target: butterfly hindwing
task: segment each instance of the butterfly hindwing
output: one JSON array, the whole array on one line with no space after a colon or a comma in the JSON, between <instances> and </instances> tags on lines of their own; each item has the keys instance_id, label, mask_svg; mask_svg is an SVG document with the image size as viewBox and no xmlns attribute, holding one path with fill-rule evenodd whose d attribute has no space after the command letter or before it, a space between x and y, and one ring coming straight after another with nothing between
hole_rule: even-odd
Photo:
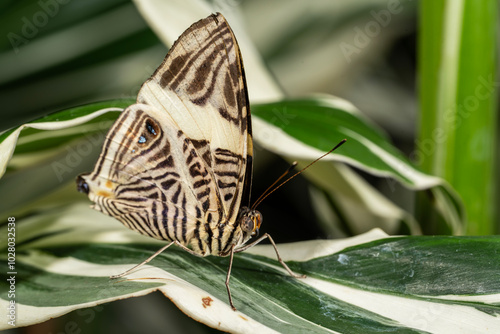
<instances>
[{"instance_id":1,"label":"butterfly hindwing","mask_svg":"<svg viewBox=\"0 0 500 334\"><path fill-rule=\"evenodd\" d=\"M124 111L108 134L96 170L85 179L91 189L101 190L89 193L90 199L95 202L95 208L118 219L128 227L157 239L176 240L186 245L191 244L194 251L202 255L221 252L220 240L221 236L215 224L220 221L224 213L217 197L217 188L212 175L207 169L200 154L203 150L200 143L194 143L160 111L148 105L136 104L129 107Z\"/></svg>"}]
</instances>

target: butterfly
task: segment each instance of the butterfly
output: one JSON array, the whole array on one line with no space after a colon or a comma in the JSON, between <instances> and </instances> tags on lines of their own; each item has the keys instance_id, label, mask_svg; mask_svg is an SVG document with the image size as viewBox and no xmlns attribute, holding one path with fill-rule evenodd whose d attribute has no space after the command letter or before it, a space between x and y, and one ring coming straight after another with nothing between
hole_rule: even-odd
<instances>
[{"instance_id":1,"label":"butterfly","mask_svg":"<svg viewBox=\"0 0 500 334\"><path fill-rule=\"evenodd\" d=\"M125 109L108 132L99 158L92 173L77 176L77 188L94 202L93 208L119 220L127 227L144 235L169 242L144 262L113 278L122 277L149 261L170 246L175 245L196 256L229 256L230 260L225 283L230 305L234 309L229 283L234 254L245 250L267 238L274 247L279 261L291 276L306 277L292 272L282 259L272 238L266 233L247 245L250 239L257 236L262 222L262 214L250 206L253 154L251 119L245 76L241 54L235 36L222 14L217 13L195 23L184 32L172 46L161 65L140 89L136 103Z\"/></svg>"}]
</instances>

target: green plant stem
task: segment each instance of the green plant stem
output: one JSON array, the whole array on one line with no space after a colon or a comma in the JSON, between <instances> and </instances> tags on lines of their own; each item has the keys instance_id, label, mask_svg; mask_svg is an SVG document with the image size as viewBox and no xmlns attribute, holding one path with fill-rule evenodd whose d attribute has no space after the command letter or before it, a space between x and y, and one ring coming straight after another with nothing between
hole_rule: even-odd
<instances>
[{"instance_id":1,"label":"green plant stem","mask_svg":"<svg viewBox=\"0 0 500 334\"><path fill-rule=\"evenodd\" d=\"M456 189L464 201L468 217L466 233L476 235L495 233L495 221L494 160L497 115L496 104L497 91L496 86L496 46L497 2L493 0L476 1L472 0L451 0L443 2L425 0L421 2L420 22L421 26L419 61L420 65L420 92L421 110L417 159L424 171L444 178Z\"/></svg>"}]
</instances>

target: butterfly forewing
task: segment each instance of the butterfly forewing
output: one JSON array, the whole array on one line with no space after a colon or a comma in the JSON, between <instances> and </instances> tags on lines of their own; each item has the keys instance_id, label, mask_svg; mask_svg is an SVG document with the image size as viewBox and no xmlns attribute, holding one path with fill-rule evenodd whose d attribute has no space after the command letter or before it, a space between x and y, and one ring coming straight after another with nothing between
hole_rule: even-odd
<instances>
[{"instance_id":1,"label":"butterfly forewing","mask_svg":"<svg viewBox=\"0 0 500 334\"><path fill-rule=\"evenodd\" d=\"M96 209L116 218L128 227L155 238L176 241L191 248L198 255L226 255L232 246L241 244L248 239L235 224L241 204L248 205L251 180L252 154L250 117L242 63L238 45L232 32L222 15L218 14L199 21L186 30L173 45L162 64L140 90L136 104L129 107L122 113L108 134L100 157L93 172L79 179L79 187L88 193Z\"/></svg>"},{"instance_id":2,"label":"butterfly forewing","mask_svg":"<svg viewBox=\"0 0 500 334\"><path fill-rule=\"evenodd\" d=\"M199 21L186 30L173 45L163 63L149 80L145 82L139 93L138 102L148 104L169 113L173 120L186 136L194 142L217 185L218 196L228 221L235 221L243 194L242 190L246 178L248 190L250 186L252 149L251 142L250 119L243 67L237 42L229 26L223 16L218 14ZM248 206L248 195L244 194L245 200Z\"/></svg>"}]
</instances>

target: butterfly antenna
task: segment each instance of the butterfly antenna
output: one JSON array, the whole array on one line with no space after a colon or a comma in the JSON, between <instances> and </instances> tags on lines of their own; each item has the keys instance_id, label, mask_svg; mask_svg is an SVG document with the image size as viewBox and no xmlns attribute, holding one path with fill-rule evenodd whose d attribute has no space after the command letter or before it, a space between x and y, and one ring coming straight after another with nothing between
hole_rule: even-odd
<instances>
[{"instance_id":1,"label":"butterfly antenna","mask_svg":"<svg viewBox=\"0 0 500 334\"><path fill-rule=\"evenodd\" d=\"M267 197L267 193L282 179L287 175L297 166L297 162L295 161L294 161L285 172L272 183L259 197L255 202L253 206L252 205L252 209L256 207L262 200L263 198Z\"/></svg>"},{"instance_id":2,"label":"butterfly antenna","mask_svg":"<svg viewBox=\"0 0 500 334\"><path fill-rule=\"evenodd\" d=\"M288 178L283 182L274 188L273 188L281 179L290 173L297 164L297 161L293 162L291 166L272 184L268 187L256 201L252 206L252 210L256 208L262 201L278 189L284 185L303 172L311 166L326 156L334 151L346 142L348 140L344 139L330 150L310 163L306 166Z\"/></svg>"}]
</instances>

